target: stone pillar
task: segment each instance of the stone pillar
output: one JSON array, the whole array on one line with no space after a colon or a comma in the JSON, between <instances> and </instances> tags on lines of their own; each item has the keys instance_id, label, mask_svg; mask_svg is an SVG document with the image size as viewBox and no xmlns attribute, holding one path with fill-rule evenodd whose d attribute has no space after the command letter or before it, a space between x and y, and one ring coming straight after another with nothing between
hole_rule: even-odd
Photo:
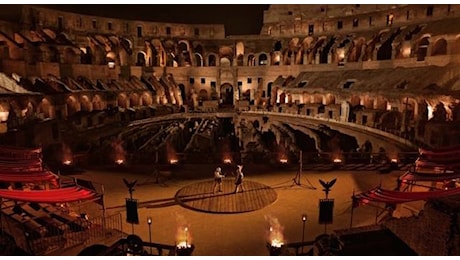
<instances>
[{"instance_id":1,"label":"stone pillar","mask_svg":"<svg viewBox=\"0 0 460 260\"><path fill-rule=\"evenodd\" d=\"M346 101L342 101L340 109L340 121L343 122L348 122L349 114L350 110L350 106L348 102Z\"/></svg>"},{"instance_id":2,"label":"stone pillar","mask_svg":"<svg viewBox=\"0 0 460 260\"><path fill-rule=\"evenodd\" d=\"M425 58L426 60L426 57L431 57L433 45L434 43L433 39L431 37L427 39L429 40L428 41L429 43L427 47L427 52Z\"/></svg>"},{"instance_id":3,"label":"stone pillar","mask_svg":"<svg viewBox=\"0 0 460 260\"><path fill-rule=\"evenodd\" d=\"M399 44L394 42L390 45L392 46L391 56L391 60L394 60L396 56L396 48L398 45Z\"/></svg>"},{"instance_id":4,"label":"stone pillar","mask_svg":"<svg viewBox=\"0 0 460 260\"><path fill-rule=\"evenodd\" d=\"M376 45L373 51L372 55L372 59L373 61L377 61L377 56L379 49L381 45L382 44L376 44Z\"/></svg>"}]
</instances>

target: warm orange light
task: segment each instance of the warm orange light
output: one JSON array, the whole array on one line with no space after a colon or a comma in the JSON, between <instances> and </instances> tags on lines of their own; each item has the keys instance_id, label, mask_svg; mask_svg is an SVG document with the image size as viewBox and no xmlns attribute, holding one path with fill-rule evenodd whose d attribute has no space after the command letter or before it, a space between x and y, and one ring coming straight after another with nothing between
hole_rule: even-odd
<instances>
[{"instance_id":1,"label":"warm orange light","mask_svg":"<svg viewBox=\"0 0 460 260\"><path fill-rule=\"evenodd\" d=\"M69 165L73 162L70 160L64 160L63 163L65 165Z\"/></svg>"},{"instance_id":2,"label":"warm orange light","mask_svg":"<svg viewBox=\"0 0 460 260\"><path fill-rule=\"evenodd\" d=\"M189 240L189 236L188 227L185 227L183 230L183 239L185 240L182 240L176 243L176 247L180 249L191 248L191 245Z\"/></svg>"},{"instance_id":3,"label":"warm orange light","mask_svg":"<svg viewBox=\"0 0 460 260\"><path fill-rule=\"evenodd\" d=\"M177 164L178 162L178 160L176 159L171 159L169 160L170 164Z\"/></svg>"},{"instance_id":4,"label":"warm orange light","mask_svg":"<svg viewBox=\"0 0 460 260\"><path fill-rule=\"evenodd\" d=\"M280 163L285 164L287 164L288 160L284 158L282 158L281 160L280 158Z\"/></svg>"},{"instance_id":5,"label":"warm orange light","mask_svg":"<svg viewBox=\"0 0 460 260\"><path fill-rule=\"evenodd\" d=\"M114 162L119 165L120 165L124 163L124 160L120 159L118 159Z\"/></svg>"},{"instance_id":6,"label":"warm orange light","mask_svg":"<svg viewBox=\"0 0 460 260\"><path fill-rule=\"evenodd\" d=\"M340 163L343 161L341 159L337 158L332 161L335 163Z\"/></svg>"},{"instance_id":7,"label":"warm orange light","mask_svg":"<svg viewBox=\"0 0 460 260\"><path fill-rule=\"evenodd\" d=\"M392 160L391 158L391 163L398 163L398 160L394 158Z\"/></svg>"},{"instance_id":8,"label":"warm orange light","mask_svg":"<svg viewBox=\"0 0 460 260\"><path fill-rule=\"evenodd\" d=\"M222 161L226 164L231 164L232 163L231 159L227 158L226 158Z\"/></svg>"},{"instance_id":9,"label":"warm orange light","mask_svg":"<svg viewBox=\"0 0 460 260\"><path fill-rule=\"evenodd\" d=\"M270 244L272 247L276 247L279 248L283 246L284 244L282 235L279 230L276 230L272 227L270 227L270 235L271 239Z\"/></svg>"}]
</instances>

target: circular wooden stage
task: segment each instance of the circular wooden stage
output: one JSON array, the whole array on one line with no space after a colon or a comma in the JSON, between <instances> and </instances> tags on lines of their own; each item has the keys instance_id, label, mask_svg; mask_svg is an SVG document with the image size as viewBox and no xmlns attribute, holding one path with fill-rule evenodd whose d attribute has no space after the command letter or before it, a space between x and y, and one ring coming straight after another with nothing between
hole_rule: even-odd
<instances>
[{"instance_id":1,"label":"circular wooden stage","mask_svg":"<svg viewBox=\"0 0 460 260\"><path fill-rule=\"evenodd\" d=\"M223 181L222 186L222 192L213 193L214 180L196 183L183 187L176 193L175 197L177 202L184 207L195 210L210 213L240 213L258 210L263 208L275 202L277 198L277 194L275 190L263 184L246 180L244 182L244 192L233 193L235 188L234 181L228 179Z\"/></svg>"}]
</instances>

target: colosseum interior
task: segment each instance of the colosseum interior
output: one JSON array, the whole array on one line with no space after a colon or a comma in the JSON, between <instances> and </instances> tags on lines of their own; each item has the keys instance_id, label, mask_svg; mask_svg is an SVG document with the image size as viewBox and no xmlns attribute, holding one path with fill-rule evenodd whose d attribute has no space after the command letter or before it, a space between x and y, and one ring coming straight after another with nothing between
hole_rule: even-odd
<instances>
[{"instance_id":1,"label":"colosseum interior","mask_svg":"<svg viewBox=\"0 0 460 260\"><path fill-rule=\"evenodd\" d=\"M278 165L282 162L300 161L305 164L328 163L338 158L344 163L393 160L410 161L420 148L433 149L460 144L460 4L329 4L295 5L271 4L263 13L263 25L257 35L227 35L223 24L187 24L141 20L126 20L114 17L93 16L51 9L43 6L21 5L18 19L0 19L0 143L7 146L36 147L43 149L43 161L53 171L62 170L68 160L77 168L117 163L135 166L149 163L166 164L174 162L212 164L230 162ZM459 254L459 244L433 254ZM432 254L427 248L411 245L420 254ZM460 236L457 228L455 235L457 243Z\"/></svg>"}]
</instances>

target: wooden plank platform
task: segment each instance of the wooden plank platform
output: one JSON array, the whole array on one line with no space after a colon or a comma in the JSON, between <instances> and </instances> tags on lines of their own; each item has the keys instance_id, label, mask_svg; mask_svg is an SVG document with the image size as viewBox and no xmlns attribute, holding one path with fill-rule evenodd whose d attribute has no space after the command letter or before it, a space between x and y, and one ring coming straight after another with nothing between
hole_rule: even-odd
<instances>
[{"instance_id":1,"label":"wooden plank platform","mask_svg":"<svg viewBox=\"0 0 460 260\"><path fill-rule=\"evenodd\" d=\"M243 182L244 192L234 193L235 187L234 180L227 179L222 182L222 192L213 193L214 180L202 182L198 182L184 187L177 192L175 197L177 202L184 207L199 211L211 213L239 213L253 211L261 209L275 202L277 198L277 194L275 190L263 184L247 180Z\"/></svg>"}]
</instances>

